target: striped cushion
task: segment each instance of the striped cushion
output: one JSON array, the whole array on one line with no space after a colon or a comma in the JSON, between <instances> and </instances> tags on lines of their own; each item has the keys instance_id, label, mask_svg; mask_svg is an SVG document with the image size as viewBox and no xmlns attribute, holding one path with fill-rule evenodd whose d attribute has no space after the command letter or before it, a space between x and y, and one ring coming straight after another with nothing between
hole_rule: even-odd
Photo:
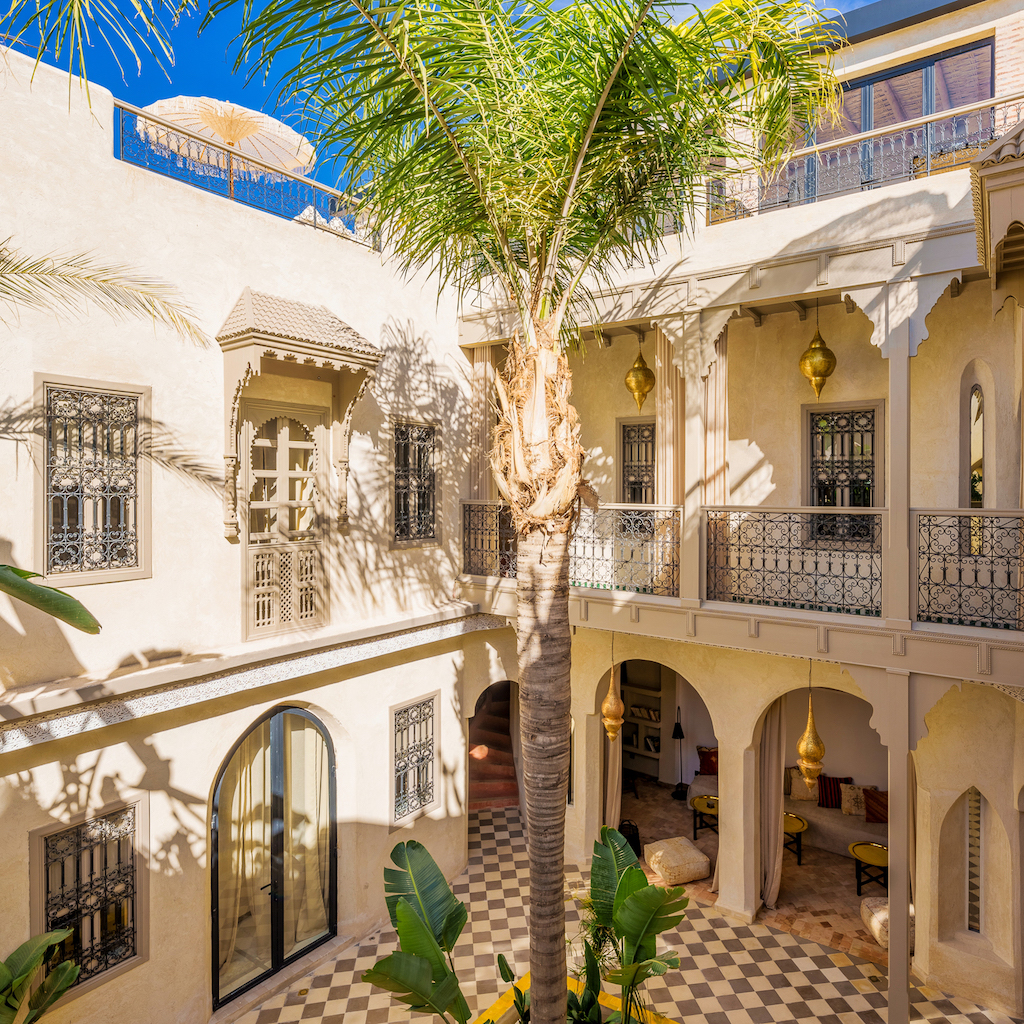
<instances>
[{"instance_id":1,"label":"striped cushion","mask_svg":"<svg viewBox=\"0 0 1024 1024\"><path fill-rule=\"evenodd\" d=\"M831 777L823 774L818 777L818 807L836 809L841 808L842 798L841 785L845 784L849 785L853 783L852 777Z\"/></svg>"}]
</instances>

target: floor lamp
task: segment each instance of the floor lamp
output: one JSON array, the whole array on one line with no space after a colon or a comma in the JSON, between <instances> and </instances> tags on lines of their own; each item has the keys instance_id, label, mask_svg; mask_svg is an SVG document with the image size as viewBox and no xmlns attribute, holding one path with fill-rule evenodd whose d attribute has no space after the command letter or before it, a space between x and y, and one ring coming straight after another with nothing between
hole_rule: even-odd
<instances>
[{"instance_id":1,"label":"floor lamp","mask_svg":"<svg viewBox=\"0 0 1024 1024\"><path fill-rule=\"evenodd\" d=\"M677 741L677 751L679 780L671 795L674 799L681 800L685 799L688 787L684 786L682 779L683 766L682 761L682 741L685 737L681 724L680 715L680 710L677 706L677 717L673 726L672 739Z\"/></svg>"}]
</instances>

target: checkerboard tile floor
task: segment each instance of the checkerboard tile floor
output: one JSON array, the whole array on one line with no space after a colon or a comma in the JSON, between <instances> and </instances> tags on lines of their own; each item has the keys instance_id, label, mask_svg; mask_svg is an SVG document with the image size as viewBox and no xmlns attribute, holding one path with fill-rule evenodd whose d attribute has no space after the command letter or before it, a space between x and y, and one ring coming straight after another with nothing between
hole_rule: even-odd
<instances>
[{"instance_id":1,"label":"checkerboard tile floor","mask_svg":"<svg viewBox=\"0 0 1024 1024\"><path fill-rule=\"evenodd\" d=\"M877 965L762 924L740 925L717 914L715 908L691 902L686 919L675 931L664 934L658 943L679 951L680 969L647 984L651 1009L682 1024L786 1024L810 1019L825 1024L880 1024L886 1020L886 980ZM497 955L503 952L520 976L528 969L528 866L525 834L518 808L475 812L469 818L469 864L452 888L469 907L469 921L455 952L455 967L474 1017L491 1005L503 989L496 966ZM323 1024L385 1024L410 1021L414 1014L359 979L363 971L396 947L396 934L389 929L370 936L240 1018L238 1024L284 1024L298 1021ZM1004 1015L923 987L911 990L911 1019L944 1024L1021 1024ZM567 904L567 932L575 935L580 917L574 904ZM569 865L566 883L570 891L584 884L582 872Z\"/></svg>"}]
</instances>

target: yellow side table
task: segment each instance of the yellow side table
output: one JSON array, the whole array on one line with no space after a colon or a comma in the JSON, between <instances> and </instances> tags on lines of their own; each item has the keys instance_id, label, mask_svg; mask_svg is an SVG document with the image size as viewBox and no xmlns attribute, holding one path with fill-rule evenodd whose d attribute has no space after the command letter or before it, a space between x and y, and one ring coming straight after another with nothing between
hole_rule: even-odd
<instances>
[{"instance_id":1,"label":"yellow side table","mask_svg":"<svg viewBox=\"0 0 1024 1024\"><path fill-rule=\"evenodd\" d=\"M699 796L692 799L693 816L693 839L696 839L699 830L707 828L717 833L718 807L719 799L715 796Z\"/></svg>"},{"instance_id":2,"label":"yellow side table","mask_svg":"<svg viewBox=\"0 0 1024 1024\"><path fill-rule=\"evenodd\" d=\"M802 865L802 833L808 829L808 822L800 816L789 812L784 812L783 819L783 827L786 838L784 842L784 849L788 849L796 854L798 865Z\"/></svg>"},{"instance_id":3,"label":"yellow side table","mask_svg":"<svg viewBox=\"0 0 1024 1024\"><path fill-rule=\"evenodd\" d=\"M857 896L861 895L862 885L871 882L876 882L882 885L887 891L888 863L888 848L884 845L872 842L857 842L849 845L848 849L855 862L857 886Z\"/></svg>"}]
</instances>

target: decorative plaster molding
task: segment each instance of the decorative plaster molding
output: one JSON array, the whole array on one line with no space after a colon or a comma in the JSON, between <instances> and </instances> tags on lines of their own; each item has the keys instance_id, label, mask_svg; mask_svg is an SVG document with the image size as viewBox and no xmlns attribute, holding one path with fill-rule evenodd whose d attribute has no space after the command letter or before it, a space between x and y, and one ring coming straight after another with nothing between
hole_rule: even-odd
<instances>
[{"instance_id":1,"label":"decorative plaster molding","mask_svg":"<svg viewBox=\"0 0 1024 1024\"><path fill-rule=\"evenodd\" d=\"M297 682L307 677L355 665L385 656L468 635L480 631L506 628L506 619L489 614L474 614L445 622L401 630L343 643L301 655L192 678L158 687L97 699L84 706L77 706L0 723L0 754L7 753L171 711L177 710L282 683ZM261 650L260 657L266 657L269 653Z\"/></svg>"}]
</instances>

